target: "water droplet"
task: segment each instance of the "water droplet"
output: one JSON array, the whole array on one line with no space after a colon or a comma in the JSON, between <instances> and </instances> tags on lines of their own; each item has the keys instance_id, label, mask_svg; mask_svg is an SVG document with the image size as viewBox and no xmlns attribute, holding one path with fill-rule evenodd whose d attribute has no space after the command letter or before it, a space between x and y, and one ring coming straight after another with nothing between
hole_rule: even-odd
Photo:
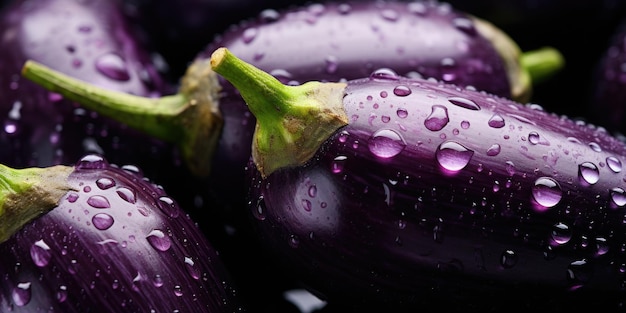
<instances>
[{"instance_id":1,"label":"water droplet","mask_svg":"<svg viewBox=\"0 0 626 313\"><path fill-rule=\"evenodd\" d=\"M96 185L102 190L105 190L114 186L115 186L115 181L111 180L113 179L108 178L104 177L106 178L101 178L96 181Z\"/></svg>"},{"instance_id":2,"label":"water droplet","mask_svg":"<svg viewBox=\"0 0 626 313\"><path fill-rule=\"evenodd\" d=\"M466 120L462 120L464 121L461 121L461 128L464 129L468 129L470 126L470 122Z\"/></svg>"},{"instance_id":3,"label":"water droplet","mask_svg":"<svg viewBox=\"0 0 626 313\"><path fill-rule=\"evenodd\" d=\"M571 240L572 234L570 229L569 226L563 223L558 223L553 226L552 234L551 232L552 240L557 244L561 245L565 244Z\"/></svg>"},{"instance_id":4,"label":"water droplet","mask_svg":"<svg viewBox=\"0 0 626 313\"><path fill-rule=\"evenodd\" d=\"M311 202L307 199L302 199L301 204L302 202L303 209L308 212L310 212L312 210L312 206Z\"/></svg>"},{"instance_id":5,"label":"water droplet","mask_svg":"<svg viewBox=\"0 0 626 313\"><path fill-rule=\"evenodd\" d=\"M480 110L480 106L473 101L465 98L457 97L452 97L447 99L449 102L460 107L472 110Z\"/></svg>"},{"instance_id":6,"label":"water droplet","mask_svg":"<svg viewBox=\"0 0 626 313\"><path fill-rule=\"evenodd\" d=\"M317 189L316 185L313 185L309 187L308 191L308 195L313 198L316 197L317 193Z\"/></svg>"},{"instance_id":7,"label":"water droplet","mask_svg":"<svg viewBox=\"0 0 626 313\"><path fill-rule=\"evenodd\" d=\"M128 188L124 187L119 187L116 191L116 192L120 197L122 199L129 203L133 204L136 203L136 197L134 191Z\"/></svg>"},{"instance_id":8,"label":"water droplet","mask_svg":"<svg viewBox=\"0 0 626 313\"><path fill-rule=\"evenodd\" d=\"M591 275L592 269L592 265L585 260L578 260L570 263L567 269L567 274L568 282L573 285L572 288L577 288L581 285L589 281Z\"/></svg>"},{"instance_id":9,"label":"water droplet","mask_svg":"<svg viewBox=\"0 0 626 313\"><path fill-rule=\"evenodd\" d=\"M158 288L163 286L164 282L163 278L158 274L156 274L153 279L152 281L154 286Z\"/></svg>"},{"instance_id":10,"label":"water droplet","mask_svg":"<svg viewBox=\"0 0 626 313\"><path fill-rule=\"evenodd\" d=\"M107 198L103 196L97 195L95 195L88 198L87 203L91 206L99 209L110 208L110 204Z\"/></svg>"},{"instance_id":11,"label":"water droplet","mask_svg":"<svg viewBox=\"0 0 626 313\"><path fill-rule=\"evenodd\" d=\"M447 141L438 146L436 153L436 158L439 164L445 169L451 171L458 171L464 168L470 161L474 153L473 151L468 149L462 145L456 142L452 141Z\"/></svg>"},{"instance_id":12,"label":"water droplet","mask_svg":"<svg viewBox=\"0 0 626 313\"><path fill-rule=\"evenodd\" d=\"M453 21L454 26L461 31L466 34L472 36L476 35L477 32L474 26L474 24L471 19L466 18L462 17L460 18L455 18Z\"/></svg>"},{"instance_id":13,"label":"water droplet","mask_svg":"<svg viewBox=\"0 0 626 313\"><path fill-rule=\"evenodd\" d=\"M97 213L99 214L95 214L92 218L92 222L95 227L100 230L105 230L109 228L113 225L114 221L113 217L108 214L104 213Z\"/></svg>"},{"instance_id":14,"label":"water droplet","mask_svg":"<svg viewBox=\"0 0 626 313\"><path fill-rule=\"evenodd\" d=\"M183 289L180 285L176 285L175 287L174 285L174 295L176 295L178 297L182 297L183 295Z\"/></svg>"},{"instance_id":15,"label":"water droplet","mask_svg":"<svg viewBox=\"0 0 626 313\"><path fill-rule=\"evenodd\" d=\"M519 258L517 254L514 251L510 250L506 250L501 254L500 263L503 268L509 269L513 267L517 264Z\"/></svg>"},{"instance_id":16,"label":"water droplet","mask_svg":"<svg viewBox=\"0 0 626 313\"><path fill-rule=\"evenodd\" d=\"M510 176L513 176L516 172L516 168L513 162L509 160L505 162L505 169Z\"/></svg>"},{"instance_id":17,"label":"water droplet","mask_svg":"<svg viewBox=\"0 0 626 313\"><path fill-rule=\"evenodd\" d=\"M50 260L52 256L50 251L50 247L41 239L33 244L30 249L30 256L36 266L40 267L44 267L48 265Z\"/></svg>"},{"instance_id":18,"label":"water droplet","mask_svg":"<svg viewBox=\"0 0 626 313\"><path fill-rule=\"evenodd\" d=\"M66 301L68 295L67 286L63 285L60 285L56 293L56 298L59 303L62 303Z\"/></svg>"},{"instance_id":19,"label":"water droplet","mask_svg":"<svg viewBox=\"0 0 626 313\"><path fill-rule=\"evenodd\" d=\"M192 278L196 280L198 280L200 277L200 273L197 267L194 266L195 264L192 258L190 257L185 257L184 260L185 265L186 263L186 267L187 271Z\"/></svg>"},{"instance_id":20,"label":"water droplet","mask_svg":"<svg viewBox=\"0 0 626 313\"><path fill-rule=\"evenodd\" d=\"M393 130L387 129L381 129L375 133L369 138L368 143L368 147L371 152L377 156L383 158L390 158L395 156L399 154L406 146L404 139L399 133Z\"/></svg>"},{"instance_id":21,"label":"water droplet","mask_svg":"<svg viewBox=\"0 0 626 313\"><path fill-rule=\"evenodd\" d=\"M258 29L254 27L250 27L245 30L244 31L242 35L242 39L245 44L249 44L250 43L257 37L258 33Z\"/></svg>"},{"instance_id":22,"label":"water droplet","mask_svg":"<svg viewBox=\"0 0 626 313\"><path fill-rule=\"evenodd\" d=\"M497 114L492 115L489 120L488 123L489 126L493 128L501 128L505 126L505 122L504 118L500 115L496 113Z\"/></svg>"},{"instance_id":23,"label":"water droplet","mask_svg":"<svg viewBox=\"0 0 626 313\"><path fill-rule=\"evenodd\" d=\"M599 178L599 171L596 165L590 162L584 162L579 165L578 172L579 178L584 182L590 184L594 184L598 182Z\"/></svg>"},{"instance_id":24,"label":"water droplet","mask_svg":"<svg viewBox=\"0 0 626 313\"><path fill-rule=\"evenodd\" d=\"M146 238L151 245L151 246L160 251L167 251L171 246L171 241L169 237L163 231L156 229L152 231L151 231Z\"/></svg>"},{"instance_id":25,"label":"water droplet","mask_svg":"<svg viewBox=\"0 0 626 313\"><path fill-rule=\"evenodd\" d=\"M269 23L277 21L280 17L280 12L274 9L264 9L259 13L259 17L261 21L265 23Z\"/></svg>"},{"instance_id":26,"label":"water droplet","mask_svg":"<svg viewBox=\"0 0 626 313\"><path fill-rule=\"evenodd\" d=\"M21 307L26 305L30 302L31 298L31 283L29 282L21 282L23 283L18 283L16 287L13 289L12 293L12 297L13 303L17 306Z\"/></svg>"},{"instance_id":27,"label":"water droplet","mask_svg":"<svg viewBox=\"0 0 626 313\"><path fill-rule=\"evenodd\" d=\"M266 219L265 213L266 209L266 205L264 199L263 195L259 196L257 200L256 205L252 210L253 215L257 220L262 221Z\"/></svg>"},{"instance_id":28,"label":"water droplet","mask_svg":"<svg viewBox=\"0 0 626 313\"><path fill-rule=\"evenodd\" d=\"M529 142L534 145L538 144L540 140L540 137L538 133L533 131L529 133L528 138Z\"/></svg>"},{"instance_id":29,"label":"water droplet","mask_svg":"<svg viewBox=\"0 0 626 313\"><path fill-rule=\"evenodd\" d=\"M109 165L107 161L102 157L98 155L92 154L82 157L75 165L76 169L104 169L108 167Z\"/></svg>"},{"instance_id":30,"label":"water droplet","mask_svg":"<svg viewBox=\"0 0 626 313\"><path fill-rule=\"evenodd\" d=\"M448 112L446 107L441 105L433 105L431 108L431 112L429 116L425 119L424 124L426 128L432 131L438 131L444 128L448 124L449 120Z\"/></svg>"},{"instance_id":31,"label":"water droplet","mask_svg":"<svg viewBox=\"0 0 626 313\"><path fill-rule=\"evenodd\" d=\"M401 97L404 97L409 95L413 92L412 91L408 86L404 85L398 85L400 86L396 86L393 91L394 95Z\"/></svg>"},{"instance_id":32,"label":"water droplet","mask_svg":"<svg viewBox=\"0 0 626 313\"><path fill-rule=\"evenodd\" d=\"M620 160L618 158L611 156L609 157L607 157L606 162L608 166L613 172L617 173L621 172L622 168L622 164Z\"/></svg>"},{"instance_id":33,"label":"water droplet","mask_svg":"<svg viewBox=\"0 0 626 313\"><path fill-rule=\"evenodd\" d=\"M326 67L325 65L326 72L330 74L335 73L338 67L339 63L337 57L330 55L326 57L325 62Z\"/></svg>"},{"instance_id":34,"label":"water droplet","mask_svg":"<svg viewBox=\"0 0 626 313\"><path fill-rule=\"evenodd\" d=\"M104 75L112 79L120 81L128 81L130 77L127 67L126 61L119 55L114 53L107 53L97 58L95 66L98 71Z\"/></svg>"},{"instance_id":35,"label":"water droplet","mask_svg":"<svg viewBox=\"0 0 626 313\"><path fill-rule=\"evenodd\" d=\"M398 74L394 71L388 68L380 68L370 74L370 78L376 80L398 80L399 78Z\"/></svg>"},{"instance_id":36,"label":"water droplet","mask_svg":"<svg viewBox=\"0 0 626 313\"><path fill-rule=\"evenodd\" d=\"M380 95L381 98L386 98L388 95L387 91L381 91L379 95Z\"/></svg>"},{"instance_id":37,"label":"water droplet","mask_svg":"<svg viewBox=\"0 0 626 313\"><path fill-rule=\"evenodd\" d=\"M498 144L494 144L488 148L486 154L489 156L495 156L499 154L501 150L501 146Z\"/></svg>"},{"instance_id":38,"label":"water droplet","mask_svg":"<svg viewBox=\"0 0 626 313\"><path fill-rule=\"evenodd\" d=\"M331 165L331 171L336 174L342 172L344 168L347 157L345 156L338 156L336 157L335 157Z\"/></svg>"},{"instance_id":39,"label":"water droplet","mask_svg":"<svg viewBox=\"0 0 626 313\"><path fill-rule=\"evenodd\" d=\"M614 187L616 188L613 188L609 191L612 202L619 207L626 205L626 194L625 190L619 187Z\"/></svg>"},{"instance_id":40,"label":"water droplet","mask_svg":"<svg viewBox=\"0 0 626 313\"><path fill-rule=\"evenodd\" d=\"M399 15L397 11L390 9L385 9L380 11L381 17L386 20L391 21L396 21L399 17Z\"/></svg>"},{"instance_id":41,"label":"water droplet","mask_svg":"<svg viewBox=\"0 0 626 313\"><path fill-rule=\"evenodd\" d=\"M552 207L559 203L561 199L562 195L562 191L560 185L553 178L547 177L541 177L536 180L534 185L532 189L532 194L536 202L540 205L547 208Z\"/></svg>"},{"instance_id":42,"label":"water droplet","mask_svg":"<svg viewBox=\"0 0 626 313\"><path fill-rule=\"evenodd\" d=\"M398 117L403 119L407 117L408 116L408 112L407 110L403 108L398 108L400 109L397 109L396 113Z\"/></svg>"},{"instance_id":43,"label":"water droplet","mask_svg":"<svg viewBox=\"0 0 626 313\"><path fill-rule=\"evenodd\" d=\"M158 205L162 212L166 214L168 216L173 218L177 218L179 216L180 210L178 203L171 198L167 196L163 196L159 198L159 200Z\"/></svg>"}]
</instances>

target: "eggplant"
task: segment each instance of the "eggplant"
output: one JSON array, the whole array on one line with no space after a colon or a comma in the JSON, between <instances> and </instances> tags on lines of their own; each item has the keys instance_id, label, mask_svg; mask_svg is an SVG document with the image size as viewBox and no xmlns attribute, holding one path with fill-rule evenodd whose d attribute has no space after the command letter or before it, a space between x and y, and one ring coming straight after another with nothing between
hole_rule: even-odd
<instances>
[{"instance_id":1,"label":"eggplant","mask_svg":"<svg viewBox=\"0 0 626 313\"><path fill-rule=\"evenodd\" d=\"M442 309L509 309L513 302L522 309L571 309L583 304L614 311L623 306L626 296L624 289L626 186L622 167L626 160L626 143L600 127L546 111L536 104L522 104L507 98L438 81L404 77L385 69L363 78L339 82L312 81L298 86L284 85L272 75L236 57L226 48L219 48L210 59L214 70L235 85L257 119L247 179L249 184L248 209L255 218L256 235L287 271L329 302L409 312L430 304Z\"/></svg>"},{"instance_id":2,"label":"eggplant","mask_svg":"<svg viewBox=\"0 0 626 313\"><path fill-rule=\"evenodd\" d=\"M245 312L245 306L236 293L236 288L217 251L203 234L196 223L163 188L144 176L136 166L119 166L110 163L100 155L92 154L83 157L73 166L62 165L16 169L2 165L0 169L3 183L0 189L1 208L0 233L0 312Z\"/></svg>"},{"instance_id":3,"label":"eggplant","mask_svg":"<svg viewBox=\"0 0 626 313\"><path fill-rule=\"evenodd\" d=\"M593 75L593 79L590 85L591 91L586 108L588 115L593 122L605 126L609 131L618 132L622 135L626 133L626 126L624 122L626 119L626 94L625 90L626 84L624 72L622 70L623 65L626 61L626 19L624 19L619 26L614 29L611 38L608 40L603 53L596 61Z\"/></svg>"}]
</instances>

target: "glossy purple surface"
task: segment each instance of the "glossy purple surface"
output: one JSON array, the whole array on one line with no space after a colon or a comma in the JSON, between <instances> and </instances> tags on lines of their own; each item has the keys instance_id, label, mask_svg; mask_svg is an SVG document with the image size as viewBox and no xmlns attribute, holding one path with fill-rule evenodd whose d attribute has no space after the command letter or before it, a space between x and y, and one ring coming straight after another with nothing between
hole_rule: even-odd
<instances>
[{"instance_id":1,"label":"glossy purple surface","mask_svg":"<svg viewBox=\"0 0 626 313\"><path fill-rule=\"evenodd\" d=\"M236 295L236 290L217 252L185 211L157 185L145 178L135 166L118 167L94 155L81 159L68 179L69 184L77 190L68 192L60 201L56 208L27 224L7 241L0 245L0 311L5 312L200 312L241 312L243 308Z\"/></svg>"},{"instance_id":2,"label":"glossy purple surface","mask_svg":"<svg viewBox=\"0 0 626 313\"><path fill-rule=\"evenodd\" d=\"M350 122L325 141L314 157L304 165L278 170L263 180L252 164L248 173L251 185L249 208L254 216L262 240L293 275L324 296L342 303L376 305L410 311L425 305L435 305L443 311L450 308L508 309L512 303L535 308L574 308L584 302L614 311L623 304L624 226L626 198L623 165L626 161L626 144L600 128L547 112L536 105L522 105L500 97L430 81L404 79L387 72L367 78L349 82L343 103Z\"/></svg>"}]
</instances>

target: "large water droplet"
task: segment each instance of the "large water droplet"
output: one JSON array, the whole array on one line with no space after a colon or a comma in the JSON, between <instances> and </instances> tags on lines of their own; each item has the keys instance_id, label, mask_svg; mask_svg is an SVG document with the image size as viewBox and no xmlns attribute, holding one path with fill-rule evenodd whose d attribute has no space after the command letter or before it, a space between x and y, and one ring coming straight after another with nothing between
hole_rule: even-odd
<instances>
[{"instance_id":1,"label":"large water droplet","mask_svg":"<svg viewBox=\"0 0 626 313\"><path fill-rule=\"evenodd\" d=\"M535 145L539 143L540 139L540 135L537 132L533 131L534 132L530 132L528 136L528 140L531 144Z\"/></svg>"},{"instance_id":2,"label":"large water droplet","mask_svg":"<svg viewBox=\"0 0 626 313\"><path fill-rule=\"evenodd\" d=\"M113 53L109 53L101 56L97 58L95 66L98 71L104 75L112 79L120 81L126 81L130 79L130 76L128 71L126 62L120 55Z\"/></svg>"},{"instance_id":3,"label":"large water droplet","mask_svg":"<svg viewBox=\"0 0 626 313\"><path fill-rule=\"evenodd\" d=\"M559 203L562 197L562 191L560 186L557 181L552 178L548 177L541 177L536 180L534 185L532 188L532 195L536 202L540 205L547 208L552 207Z\"/></svg>"},{"instance_id":4,"label":"large water droplet","mask_svg":"<svg viewBox=\"0 0 626 313\"><path fill-rule=\"evenodd\" d=\"M606 162L608 166L613 172L617 173L621 172L622 168L622 164L620 160L618 158L611 156L609 157L607 157Z\"/></svg>"},{"instance_id":5,"label":"large water droplet","mask_svg":"<svg viewBox=\"0 0 626 313\"><path fill-rule=\"evenodd\" d=\"M30 251L31 258L36 266L43 267L48 265L52 255L51 256L50 248L42 239L37 241L31 246Z\"/></svg>"},{"instance_id":6,"label":"large water droplet","mask_svg":"<svg viewBox=\"0 0 626 313\"><path fill-rule=\"evenodd\" d=\"M336 174L341 173L343 170L345 166L345 162L347 159L347 157L345 156L339 156L335 157L331 165L331 171Z\"/></svg>"},{"instance_id":7,"label":"large water droplet","mask_svg":"<svg viewBox=\"0 0 626 313\"><path fill-rule=\"evenodd\" d=\"M109 165L107 161L101 156L93 154L92 154L82 157L75 165L76 169L103 169L108 167Z\"/></svg>"},{"instance_id":8,"label":"large water droplet","mask_svg":"<svg viewBox=\"0 0 626 313\"><path fill-rule=\"evenodd\" d=\"M567 225L563 223L558 223L553 226L552 234L551 232L552 239L554 242L560 245L567 244L565 243L569 242L572 236L572 233L568 225Z\"/></svg>"},{"instance_id":9,"label":"large water droplet","mask_svg":"<svg viewBox=\"0 0 626 313\"><path fill-rule=\"evenodd\" d=\"M517 254L512 250L506 250L501 254L500 263L503 268L509 269L513 267L517 264L519 258Z\"/></svg>"},{"instance_id":10,"label":"large water droplet","mask_svg":"<svg viewBox=\"0 0 626 313\"><path fill-rule=\"evenodd\" d=\"M16 306L17 306L21 307L26 305L30 302L32 293L31 288L31 283L29 282L23 282L18 284L13 290L11 295L12 299Z\"/></svg>"},{"instance_id":11,"label":"large water droplet","mask_svg":"<svg viewBox=\"0 0 626 313\"><path fill-rule=\"evenodd\" d=\"M469 99L458 97L451 97L447 100L451 103L460 107L472 110L480 110L480 106L476 103L473 101Z\"/></svg>"},{"instance_id":12,"label":"large water droplet","mask_svg":"<svg viewBox=\"0 0 626 313\"><path fill-rule=\"evenodd\" d=\"M387 129L381 129L375 133L369 138L368 143L368 147L371 152L377 156L383 158L390 158L395 156L399 154L406 146L404 139L399 133L393 130Z\"/></svg>"},{"instance_id":13,"label":"large water droplet","mask_svg":"<svg viewBox=\"0 0 626 313\"><path fill-rule=\"evenodd\" d=\"M451 171L458 171L464 168L470 161L475 151L473 151L456 142L452 141L447 141L438 146L436 153L436 159L441 166L445 169Z\"/></svg>"},{"instance_id":14,"label":"large water droplet","mask_svg":"<svg viewBox=\"0 0 626 313\"><path fill-rule=\"evenodd\" d=\"M409 95L413 92L412 91L408 86L404 85L398 85L400 86L396 86L393 91L394 95L401 97L404 97Z\"/></svg>"},{"instance_id":15,"label":"large water droplet","mask_svg":"<svg viewBox=\"0 0 626 313\"><path fill-rule=\"evenodd\" d=\"M394 71L388 68L380 68L370 74L370 78L376 80L397 80L399 79L399 75Z\"/></svg>"},{"instance_id":16,"label":"large water droplet","mask_svg":"<svg viewBox=\"0 0 626 313\"><path fill-rule=\"evenodd\" d=\"M486 152L487 155L490 156L495 156L499 154L501 150L501 146L498 144L494 144L488 148Z\"/></svg>"},{"instance_id":17,"label":"large water droplet","mask_svg":"<svg viewBox=\"0 0 626 313\"><path fill-rule=\"evenodd\" d=\"M136 197L134 191L128 188L124 187L121 187L117 189L116 192L120 197L122 199L132 204L136 203Z\"/></svg>"},{"instance_id":18,"label":"large water droplet","mask_svg":"<svg viewBox=\"0 0 626 313\"><path fill-rule=\"evenodd\" d=\"M613 188L609 191L612 202L619 207L626 205L626 194L625 190L619 187L614 187L616 188Z\"/></svg>"},{"instance_id":19,"label":"large water droplet","mask_svg":"<svg viewBox=\"0 0 626 313\"><path fill-rule=\"evenodd\" d=\"M584 162L579 165L578 172L579 178L580 178L582 182L589 184L594 184L598 182L599 178L599 171L596 165L590 162Z\"/></svg>"},{"instance_id":20,"label":"large water droplet","mask_svg":"<svg viewBox=\"0 0 626 313\"><path fill-rule=\"evenodd\" d=\"M449 120L448 112L446 107L441 105L433 105L431 108L431 112L429 116L425 119L424 124L426 128L432 131L438 131L444 128L448 124Z\"/></svg>"},{"instance_id":21,"label":"large water droplet","mask_svg":"<svg viewBox=\"0 0 626 313\"><path fill-rule=\"evenodd\" d=\"M101 178L96 181L96 185L102 190L105 190L114 186L115 186L115 181L114 181L111 179L106 177L102 177L104 178Z\"/></svg>"},{"instance_id":22,"label":"large water droplet","mask_svg":"<svg viewBox=\"0 0 626 313\"><path fill-rule=\"evenodd\" d=\"M163 231L156 229L155 229L148 234L146 238L151 245L151 246L160 251L167 251L171 246L171 241L169 237Z\"/></svg>"},{"instance_id":23,"label":"large water droplet","mask_svg":"<svg viewBox=\"0 0 626 313\"><path fill-rule=\"evenodd\" d=\"M87 199L87 203L91 206L99 209L110 208L110 204L107 198L103 196L99 195L95 195L93 196L92 196Z\"/></svg>"},{"instance_id":24,"label":"large water droplet","mask_svg":"<svg viewBox=\"0 0 626 313\"><path fill-rule=\"evenodd\" d=\"M583 284L588 282L591 276L592 272L592 265L587 262L587 261L583 259L570 263L567 269L567 274L568 282L573 285L572 288L578 288Z\"/></svg>"},{"instance_id":25,"label":"large water droplet","mask_svg":"<svg viewBox=\"0 0 626 313\"><path fill-rule=\"evenodd\" d=\"M496 113L497 114L492 115L488 121L488 125L493 128L501 128L505 126L505 122L504 118L500 115Z\"/></svg>"},{"instance_id":26,"label":"large water droplet","mask_svg":"<svg viewBox=\"0 0 626 313\"><path fill-rule=\"evenodd\" d=\"M99 214L95 214L92 218L92 222L95 227L100 230L105 230L109 228L113 225L114 221L113 217L111 215L104 213L97 213Z\"/></svg>"},{"instance_id":27,"label":"large water droplet","mask_svg":"<svg viewBox=\"0 0 626 313\"><path fill-rule=\"evenodd\" d=\"M167 196L163 196L159 198L159 202L158 203L159 207L166 215L170 217L175 218L179 216L180 210L178 203L171 198Z\"/></svg>"},{"instance_id":28,"label":"large water droplet","mask_svg":"<svg viewBox=\"0 0 626 313\"><path fill-rule=\"evenodd\" d=\"M66 301L68 295L67 286L63 285L60 285L56 293L56 298L59 303L62 303Z\"/></svg>"}]
</instances>

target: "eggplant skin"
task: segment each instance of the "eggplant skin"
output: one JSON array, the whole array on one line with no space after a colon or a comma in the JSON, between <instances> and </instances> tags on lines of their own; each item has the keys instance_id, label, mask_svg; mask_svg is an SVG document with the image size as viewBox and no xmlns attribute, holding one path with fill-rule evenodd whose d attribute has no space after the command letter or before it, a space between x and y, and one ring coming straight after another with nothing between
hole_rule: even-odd
<instances>
[{"instance_id":1,"label":"eggplant skin","mask_svg":"<svg viewBox=\"0 0 626 313\"><path fill-rule=\"evenodd\" d=\"M249 204L260 239L291 274L330 301L411 311L428 304L441 308L509 308L513 302L525 308L574 308L582 303L597 305L612 311L623 305L626 295L623 291L626 236L624 221L626 199L623 165L626 160L626 145L602 128L545 111L538 105L524 105L486 93L427 80L410 79L383 72L348 82L343 103L350 122L327 139L312 159L303 165L279 169L263 179L253 162L249 164L247 174L250 185Z\"/></svg>"},{"instance_id":2,"label":"eggplant skin","mask_svg":"<svg viewBox=\"0 0 626 313\"><path fill-rule=\"evenodd\" d=\"M119 167L96 155L89 155L78 161L68 181L76 191L69 191L60 201L56 208L27 224L7 241L0 245L0 312L245 312L237 297L235 288L217 252L195 223L163 189L141 175L135 166Z\"/></svg>"}]
</instances>

